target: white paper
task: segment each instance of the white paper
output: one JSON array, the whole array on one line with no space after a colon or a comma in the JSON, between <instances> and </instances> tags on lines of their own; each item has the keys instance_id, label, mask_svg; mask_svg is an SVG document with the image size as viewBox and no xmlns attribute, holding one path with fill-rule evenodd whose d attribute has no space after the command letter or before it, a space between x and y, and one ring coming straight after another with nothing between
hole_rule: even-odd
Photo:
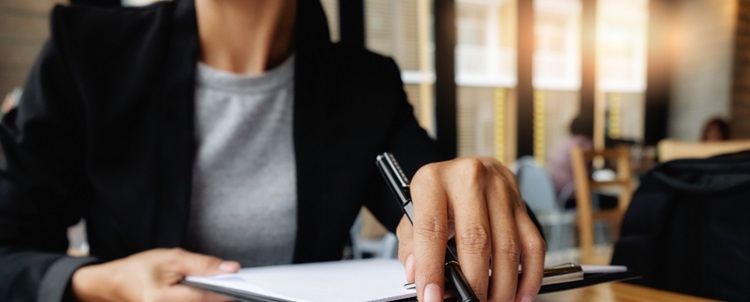
<instances>
[{"instance_id":1,"label":"white paper","mask_svg":"<svg viewBox=\"0 0 750 302\"><path fill-rule=\"evenodd\" d=\"M187 280L193 282L219 286L286 300L304 302L325 302L390 301L416 296L416 292L412 290L406 290L403 286L406 282L403 266L397 260L375 259L354 260L249 268L245 268L234 274L211 277L187 276Z\"/></svg>"}]
</instances>

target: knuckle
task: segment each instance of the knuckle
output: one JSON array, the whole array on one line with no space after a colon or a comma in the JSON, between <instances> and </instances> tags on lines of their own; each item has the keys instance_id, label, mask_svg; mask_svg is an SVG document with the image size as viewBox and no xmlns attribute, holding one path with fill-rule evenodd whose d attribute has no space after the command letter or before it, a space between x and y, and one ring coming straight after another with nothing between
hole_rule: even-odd
<instances>
[{"instance_id":1,"label":"knuckle","mask_svg":"<svg viewBox=\"0 0 750 302\"><path fill-rule=\"evenodd\" d=\"M418 169L414 176L413 175L412 183L429 182L433 181L437 179L440 172L439 163L431 163L426 165L425 165Z\"/></svg>"},{"instance_id":2,"label":"knuckle","mask_svg":"<svg viewBox=\"0 0 750 302\"><path fill-rule=\"evenodd\" d=\"M498 171L500 175L508 179L515 179L516 177L514 173L507 167L503 165L499 165L498 167L497 165L497 171Z\"/></svg>"},{"instance_id":3,"label":"knuckle","mask_svg":"<svg viewBox=\"0 0 750 302\"><path fill-rule=\"evenodd\" d=\"M520 259L520 246L517 240L513 238L505 238L498 241L497 248L498 252L502 257L506 257L509 259L516 260Z\"/></svg>"},{"instance_id":4,"label":"knuckle","mask_svg":"<svg viewBox=\"0 0 750 302\"><path fill-rule=\"evenodd\" d=\"M475 253L489 253L491 246L491 242L489 232L484 228L478 225L474 225L464 228L460 235L460 242L464 250Z\"/></svg>"},{"instance_id":5,"label":"knuckle","mask_svg":"<svg viewBox=\"0 0 750 302\"><path fill-rule=\"evenodd\" d=\"M172 248L166 251L169 259L174 260L184 257L187 252L184 249L180 248Z\"/></svg>"},{"instance_id":6,"label":"knuckle","mask_svg":"<svg viewBox=\"0 0 750 302\"><path fill-rule=\"evenodd\" d=\"M447 240L448 234L448 229L446 224L437 219L433 217L428 217L424 220L419 222L414 225L414 232L417 237L428 240Z\"/></svg>"},{"instance_id":7,"label":"knuckle","mask_svg":"<svg viewBox=\"0 0 750 302\"><path fill-rule=\"evenodd\" d=\"M162 258L162 263L163 267L169 269L167 270L175 271L182 267L184 259L189 253L183 249L179 248L172 248L170 249L166 249L164 254L164 258Z\"/></svg>"},{"instance_id":8,"label":"knuckle","mask_svg":"<svg viewBox=\"0 0 750 302\"><path fill-rule=\"evenodd\" d=\"M532 238L529 238L527 245L527 252L533 254L540 254L544 255L546 251L547 248L546 243L540 236L529 236Z\"/></svg>"},{"instance_id":9,"label":"knuckle","mask_svg":"<svg viewBox=\"0 0 750 302\"><path fill-rule=\"evenodd\" d=\"M436 269L435 270L425 273L425 280L426 280L430 283L435 283L439 282L438 280L445 278L444 270Z\"/></svg>"},{"instance_id":10,"label":"knuckle","mask_svg":"<svg viewBox=\"0 0 750 302\"><path fill-rule=\"evenodd\" d=\"M184 249L178 247L176 248L172 248L167 250L171 253L171 254L176 256L181 255L186 252Z\"/></svg>"},{"instance_id":11,"label":"knuckle","mask_svg":"<svg viewBox=\"0 0 750 302\"><path fill-rule=\"evenodd\" d=\"M474 182L478 182L486 177L486 168L484 164L480 159L474 158L465 158L458 160L457 164L460 174L464 178L470 181Z\"/></svg>"}]
</instances>

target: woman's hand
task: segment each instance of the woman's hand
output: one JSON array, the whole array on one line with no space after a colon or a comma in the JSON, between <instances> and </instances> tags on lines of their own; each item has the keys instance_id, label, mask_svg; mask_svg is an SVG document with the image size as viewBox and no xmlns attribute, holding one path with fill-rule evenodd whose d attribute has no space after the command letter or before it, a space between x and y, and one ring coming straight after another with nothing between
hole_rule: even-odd
<instances>
[{"instance_id":1,"label":"woman's hand","mask_svg":"<svg viewBox=\"0 0 750 302\"><path fill-rule=\"evenodd\" d=\"M545 243L535 225L529 217L517 187L515 176L496 160L489 158L464 158L427 165L418 170L411 183L411 191L414 207L414 226L404 216L398 228L399 248L399 258L405 266L408 282L415 282L419 300L424 302L443 301L444 281L444 257L448 238L455 234L459 262L463 272L478 297L483 301L533 301L542 283L545 251ZM518 273L519 263L523 268L523 275L519 280ZM492 269L492 279L488 276Z\"/></svg>"},{"instance_id":2,"label":"woman's hand","mask_svg":"<svg viewBox=\"0 0 750 302\"><path fill-rule=\"evenodd\" d=\"M143 252L121 259L101 264L82 267L74 273L71 281L74 294L80 301L226 301L231 299L225 297L178 284L187 275L214 275L237 272L240 267L239 263L232 261L223 261L219 258L188 252L181 249L156 249Z\"/></svg>"}]
</instances>

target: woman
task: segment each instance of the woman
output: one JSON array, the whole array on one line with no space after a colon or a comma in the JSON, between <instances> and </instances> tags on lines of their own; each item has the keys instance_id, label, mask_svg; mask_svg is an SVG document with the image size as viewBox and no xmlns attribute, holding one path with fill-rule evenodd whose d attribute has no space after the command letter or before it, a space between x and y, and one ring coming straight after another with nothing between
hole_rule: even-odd
<instances>
[{"instance_id":1,"label":"woman","mask_svg":"<svg viewBox=\"0 0 750 302\"><path fill-rule=\"evenodd\" d=\"M425 164L443 159L425 132L418 126L407 103L394 62L358 48L330 44L321 5L315 1L178 0L142 8L102 9L83 7L57 7L52 16L52 36L30 76L20 108L3 122L0 138L9 162L0 179L0 288L3 300L58 300L74 297L80 300L212 300L221 298L176 284L186 275L209 275L236 271L241 266L340 259L347 232L361 205L367 206L390 230L398 226L399 256L422 301L441 301L443 289L443 255L450 230L455 230L461 267L479 297L500 301L533 299L541 284L545 244L520 199L511 174L495 160L472 158ZM416 216L413 229L402 217L395 202L380 202L386 189L372 163L376 153L393 151L410 174L418 169L411 184ZM65 229L82 217L86 219L92 258L65 257ZM524 275L517 278L518 264L523 264Z\"/></svg>"}]
</instances>

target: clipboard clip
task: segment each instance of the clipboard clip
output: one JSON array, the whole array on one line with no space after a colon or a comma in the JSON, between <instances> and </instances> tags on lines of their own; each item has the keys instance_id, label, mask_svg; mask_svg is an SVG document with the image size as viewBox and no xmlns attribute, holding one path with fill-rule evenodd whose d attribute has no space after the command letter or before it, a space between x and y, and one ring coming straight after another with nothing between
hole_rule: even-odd
<instances>
[{"instance_id":1,"label":"clipboard clip","mask_svg":"<svg viewBox=\"0 0 750 302\"><path fill-rule=\"evenodd\" d=\"M544 269L542 285L552 284L583 280L584 276L584 272L581 266L577 264L571 263L562 264L547 268ZM519 271L519 278L521 274Z\"/></svg>"},{"instance_id":2,"label":"clipboard clip","mask_svg":"<svg viewBox=\"0 0 750 302\"><path fill-rule=\"evenodd\" d=\"M566 263L550 267L544 269L542 285L554 284L568 282L583 280L584 274L582 267L580 265L572 263ZM416 285L413 283L407 283L403 286L405 290L412 290L416 289ZM519 279L520 277L523 271L519 271Z\"/></svg>"}]
</instances>

